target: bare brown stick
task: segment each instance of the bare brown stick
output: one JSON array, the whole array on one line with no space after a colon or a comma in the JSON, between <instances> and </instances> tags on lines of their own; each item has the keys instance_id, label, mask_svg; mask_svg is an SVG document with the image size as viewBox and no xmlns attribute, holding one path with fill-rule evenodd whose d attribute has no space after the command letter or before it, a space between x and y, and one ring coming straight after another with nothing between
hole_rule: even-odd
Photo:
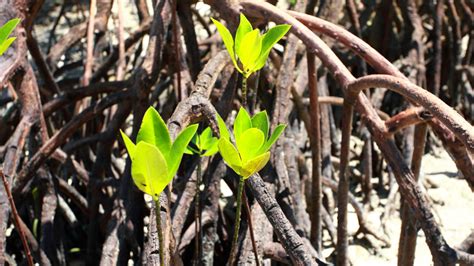
<instances>
[{"instance_id":1,"label":"bare brown stick","mask_svg":"<svg viewBox=\"0 0 474 266\"><path fill-rule=\"evenodd\" d=\"M250 236L252 244L252 248L254 253L255 258L255 262L257 266L261 265L260 264L258 254L257 247L254 234L252 219L252 214L249 205L247 197L244 188L243 195L244 206L245 208L247 217L247 221L249 225Z\"/></svg>"},{"instance_id":2,"label":"bare brown stick","mask_svg":"<svg viewBox=\"0 0 474 266\"><path fill-rule=\"evenodd\" d=\"M247 182L252 192L273 226L280 241L280 242L284 247L294 264L301 265L312 265L314 262L306 248L301 238L297 233L286 217L276 201L271 195L265 186L264 182L258 174L255 174L248 179Z\"/></svg>"},{"instance_id":3,"label":"bare brown stick","mask_svg":"<svg viewBox=\"0 0 474 266\"><path fill-rule=\"evenodd\" d=\"M123 0L117 0L118 11L118 34L117 32L118 38L118 46L119 56L117 68L117 80L122 80L125 74L126 69L125 46L124 30L123 28L124 20L124 16L123 12L124 12Z\"/></svg>"},{"instance_id":4,"label":"bare brown stick","mask_svg":"<svg viewBox=\"0 0 474 266\"><path fill-rule=\"evenodd\" d=\"M457 112L434 95L411 83L405 79L403 79L388 75L369 75L358 79L349 85L347 99L353 102L361 90L372 88L386 88L396 92L413 102L416 102L431 112L431 114L445 124L467 148L474 155L474 128Z\"/></svg>"},{"instance_id":5,"label":"bare brown stick","mask_svg":"<svg viewBox=\"0 0 474 266\"><path fill-rule=\"evenodd\" d=\"M421 107L413 107L399 113L396 115L385 121L385 125L387 129L388 133L393 134L409 126L419 124L431 119L432 115L423 108Z\"/></svg>"},{"instance_id":6,"label":"bare brown stick","mask_svg":"<svg viewBox=\"0 0 474 266\"><path fill-rule=\"evenodd\" d=\"M322 237L321 214L322 187L321 180L321 152L320 145L321 141L320 130L319 105L318 100L319 96L318 93L315 55L309 51L307 52L308 72L308 84L310 96L310 121L311 128L310 135L311 149L313 161L312 166L312 200L311 207L312 205L311 218L311 241L313 245L318 252L321 252Z\"/></svg>"},{"instance_id":7,"label":"bare brown stick","mask_svg":"<svg viewBox=\"0 0 474 266\"><path fill-rule=\"evenodd\" d=\"M93 58L94 42L94 23L97 10L97 6L96 0L90 0L90 4L89 17L87 29L87 46L86 59L84 67L84 72L82 80L82 85L85 86L89 85L90 78L92 73L92 68L94 60Z\"/></svg>"},{"instance_id":8,"label":"bare brown stick","mask_svg":"<svg viewBox=\"0 0 474 266\"><path fill-rule=\"evenodd\" d=\"M353 105L345 99L343 107L343 114L341 130L341 145L340 166L339 175L338 198L338 213L337 217L338 222L337 231L337 244L336 248L337 252L337 265L349 265L348 253L347 250L348 246L347 227L347 209L349 185L349 178L347 174L348 170L347 166L349 161L350 138L352 127Z\"/></svg>"},{"instance_id":9,"label":"bare brown stick","mask_svg":"<svg viewBox=\"0 0 474 266\"><path fill-rule=\"evenodd\" d=\"M174 51L176 58L176 70L177 78L176 82L177 86L177 91L178 99L183 100L186 96L182 90L181 82L181 78L180 51L180 38L178 35L177 11L177 4L178 0L174 0L173 2L172 11L172 23L173 35Z\"/></svg>"},{"instance_id":10,"label":"bare brown stick","mask_svg":"<svg viewBox=\"0 0 474 266\"><path fill-rule=\"evenodd\" d=\"M4 174L2 169L0 169L0 176L1 176L5 191L6 191L8 199L10 203L12 214L13 220L20 236L25 253L27 260L29 266L33 266L34 265L29 246L28 245L25 234L23 231L22 227L20 225L19 219L19 215L16 208L7 180Z\"/></svg>"}]
</instances>

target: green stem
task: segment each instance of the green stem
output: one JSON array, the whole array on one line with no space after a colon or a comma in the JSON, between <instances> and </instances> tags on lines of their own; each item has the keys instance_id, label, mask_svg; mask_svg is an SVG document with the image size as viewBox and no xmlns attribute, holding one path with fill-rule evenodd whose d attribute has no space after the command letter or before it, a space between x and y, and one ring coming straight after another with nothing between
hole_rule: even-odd
<instances>
[{"instance_id":1,"label":"green stem","mask_svg":"<svg viewBox=\"0 0 474 266\"><path fill-rule=\"evenodd\" d=\"M240 226L240 221L242 202L242 195L244 184L244 178L240 177L238 189L237 194L237 204L236 215L235 219L234 232L230 257L230 265L233 265L235 260L237 250L236 246L237 246L239 232Z\"/></svg>"},{"instance_id":2,"label":"green stem","mask_svg":"<svg viewBox=\"0 0 474 266\"><path fill-rule=\"evenodd\" d=\"M247 105L247 78L245 77L243 77L242 82L242 104L245 108Z\"/></svg>"},{"instance_id":3,"label":"green stem","mask_svg":"<svg viewBox=\"0 0 474 266\"><path fill-rule=\"evenodd\" d=\"M164 242L163 238L163 234L161 226L161 214L160 212L161 208L160 199L159 201L160 196L158 196L158 200L155 200L155 205L156 205L155 209L156 223L156 229L158 233L159 243L159 249L160 261L160 265L165 265L164 262L164 248L163 244Z\"/></svg>"},{"instance_id":4,"label":"green stem","mask_svg":"<svg viewBox=\"0 0 474 266\"><path fill-rule=\"evenodd\" d=\"M199 263L201 255L201 247L200 243L202 239L201 224L200 200L200 188L202 180L201 179L201 158L198 159L197 171L196 175L197 175L196 185L195 204L195 229L196 233L195 240L195 261L196 265L199 265Z\"/></svg>"}]
</instances>

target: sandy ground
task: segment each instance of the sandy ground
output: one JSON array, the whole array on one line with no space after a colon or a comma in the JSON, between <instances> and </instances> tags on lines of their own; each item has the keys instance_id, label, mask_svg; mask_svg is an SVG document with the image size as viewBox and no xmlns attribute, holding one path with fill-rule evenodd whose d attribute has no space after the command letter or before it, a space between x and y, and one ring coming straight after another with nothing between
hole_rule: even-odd
<instances>
[{"instance_id":1,"label":"sandy ground","mask_svg":"<svg viewBox=\"0 0 474 266\"><path fill-rule=\"evenodd\" d=\"M436 218L441 227L442 234L450 246L455 246L462 242L474 229L474 196L467 184L463 179L458 179L457 168L447 153L443 151L438 157L428 154L423 157L422 173L425 177L430 179L438 188L429 188L427 192L432 202ZM392 244L390 248L383 248L376 252L372 252L360 244L351 244L349 250L351 261L356 265L397 265L397 252L401 221L397 210L391 217L388 222L388 233ZM432 265L432 258L421 229L418 235L415 265ZM383 211L383 205L370 213L369 220L378 230L382 230L380 223L380 218ZM358 227L356 216L352 211L349 215L349 231L355 232ZM332 251L326 250L327 253Z\"/></svg>"}]
</instances>

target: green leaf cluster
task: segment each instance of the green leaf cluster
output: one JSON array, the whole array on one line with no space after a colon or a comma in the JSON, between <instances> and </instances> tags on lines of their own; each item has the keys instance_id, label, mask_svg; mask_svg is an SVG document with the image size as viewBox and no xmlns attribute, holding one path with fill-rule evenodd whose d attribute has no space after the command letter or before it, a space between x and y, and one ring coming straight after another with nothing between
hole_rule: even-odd
<instances>
[{"instance_id":1,"label":"green leaf cluster","mask_svg":"<svg viewBox=\"0 0 474 266\"><path fill-rule=\"evenodd\" d=\"M172 144L167 126L162 118L154 107L149 107L145 114L139 131L137 137L137 144L133 143L128 136L121 131L122 137L129 155L132 161L132 177L136 186L145 193L153 197L155 201L159 199L160 194L173 178L177 171L183 155L187 146L196 132L198 125L190 125L181 132Z\"/></svg>"},{"instance_id":2,"label":"green leaf cluster","mask_svg":"<svg viewBox=\"0 0 474 266\"><path fill-rule=\"evenodd\" d=\"M9 37L10 35L16 27L21 20L19 18L15 18L15 19L10 20L1 27L0 28L0 55L2 55L10 46L16 38L17 37Z\"/></svg>"},{"instance_id":3,"label":"green leaf cluster","mask_svg":"<svg viewBox=\"0 0 474 266\"><path fill-rule=\"evenodd\" d=\"M235 137L236 146L233 145L228 137L221 137L218 143L219 150L226 164L231 168L239 175L246 179L250 176L259 171L266 165L269 160L270 156L269 150L284 130L286 126L282 124L278 125L269 138L269 121L266 111L260 112L251 117L244 108L240 108L235 121L233 129Z\"/></svg>"},{"instance_id":4,"label":"green leaf cluster","mask_svg":"<svg viewBox=\"0 0 474 266\"><path fill-rule=\"evenodd\" d=\"M218 138L213 136L211 128L207 126L207 128L203 130L200 134L196 133L188 146L185 151L186 154L196 154L200 156L212 156L218 152ZM229 133L226 127L225 123L218 113L217 115L216 113L220 134L222 136L229 136Z\"/></svg>"},{"instance_id":5,"label":"green leaf cluster","mask_svg":"<svg viewBox=\"0 0 474 266\"><path fill-rule=\"evenodd\" d=\"M258 29L254 29L244 14L240 14L240 22L236 32L235 41L228 29L218 21L212 18L211 19L216 26L223 40L225 46L233 62L236 69L246 78L263 67L273 46L287 33L291 26L286 24L277 25L269 30L265 34L261 35Z\"/></svg>"}]
</instances>

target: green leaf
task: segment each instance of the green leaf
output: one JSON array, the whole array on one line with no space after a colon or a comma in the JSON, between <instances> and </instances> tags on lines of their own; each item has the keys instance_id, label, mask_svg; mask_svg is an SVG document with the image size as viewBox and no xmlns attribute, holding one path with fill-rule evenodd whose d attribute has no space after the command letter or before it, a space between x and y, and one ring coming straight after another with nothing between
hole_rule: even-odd
<instances>
[{"instance_id":1,"label":"green leaf","mask_svg":"<svg viewBox=\"0 0 474 266\"><path fill-rule=\"evenodd\" d=\"M12 38L8 38L7 40L0 44L0 55L3 55L6 50L10 47L14 40L16 40L16 37L10 37Z\"/></svg>"},{"instance_id":2,"label":"green leaf","mask_svg":"<svg viewBox=\"0 0 474 266\"><path fill-rule=\"evenodd\" d=\"M240 15L240 22L236 32L235 41L235 51L239 51L240 46L245 35L253 30L251 23L248 20L242 12Z\"/></svg>"},{"instance_id":3,"label":"green leaf","mask_svg":"<svg viewBox=\"0 0 474 266\"><path fill-rule=\"evenodd\" d=\"M216 140L206 151L202 156L211 156L217 153L218 151L218 141L216 138Z\"/></svg>"},{"instance_id":4,"label":"green leaf","mask_svg":"<svg viewBox=\"0 0 474 266\"><path fill-rule=\"evenodd\" d=\"M241 157L244 164L248 161L260 154L259 153L260 149L265 142L265 138L263 133L260 129L254 128L250 128L242 133L240 137L236 139L236 145Z\"/></svg>"},{"instance_id":5,"label":"green leaf","mask_svg":"<svg viewBox=\"0 0 474 266\"><path fill-rule=\"evenodd\" d=\"M135 154L136 146L126 134L121 130L120 131L121 135L123 139L124 143L130 158L132 159L133 158Z\"/></svg>"},{"instance_id":6,"label":"green leaf","mask_svg":"<svg viewBox=\"0 0 474 266\"><path fill-rule=\"evenodd\" d=\"M266 60L267 60L271 50L271 48L267 53L263 54L260 55L256 62L256 63L251 71L254 72L255 72L259 70L265 66Z\"/></svg>"},{"instance_id":7,"label":"green leaf","mask_svg":"<svg viewBox=\"0 0 474 266\"><path fill-rule=\"evenodd\" d=\"M165 158L167 158L170 152L171 146L171 142L168 130L166 124L154 107L149 107L144 116L142 122L140 129L137 136L137 143L143 141L153 145L158 148Z\"/></svg>"},{"instance_id":8,"label":"green leaf","mask_svg":"<svg viewBox=\"0 0 474 266\"><path fill-rule=\"evenodd\" d=\"M263 35L262 42L262 49L261 47L262 54L269 52L276 43L288 32L292 25L282 24L274 27L270 29Z\"/></svg>"},{"instance_id":9,"label":"green leaf","mask_svg":"<svg viewBox=\"0 0 474 266\"><path fill-rule=\"evenodd\" d=\"M132 177L136 186L143 192L152 196L154 200L158 200L161 193L171 180L171 179L167 177L168 171L168 167L164 157L156 147L148 143L142 141L138 143L135 153L135 155L132 159L132 170L131 168Z\"/></svg>"},{"instance_id":10,"label":"green leaf","mask_svg":"<svg viewBox=\"0 0 474 266\"><path fill-rule=\"evenodd\" d=\"M246 179L250 176L263 169L268 162L270 158L270 152L266 152L262 154L245 163L242 168L242 171L244 179Z\"/></svg>"},{"instance_id":11,"label":"green leaf","mask_svg":"<svg viewBox=\"0 0 474 266\"><path fill-rule=\"evenodd\" d=\"M265 110L255 114L252 118L252 127L258 128L259 129L264 133L265 139L266 141L268 137L269 124L268 117L266 112Z\"/></svg>"},{"instance_id":12,"label":"green leaf","mask_svg":"<svg viewBox=\"0 0 474 266\"><path fill-rule=\"evenodd\" d=\"M225 46L237 70L242 73L242 72L238 66L235 55L234 48L234 41L232 36L230 32L223 24L216 20L212 18L211 19L212 21L215 25L217 29L221 36Z\"/></svg>"},{"instance_id":13,"label":"green leaf","mask_svg":"<svg viewBox=\"0 0 474 266\"><path fill-rule=\"evenodd\" d=\"M21 20L19 18L15 18L10 20L2 26L0 28L0 43L2 43L7 40L8 36L10 36L10 35L18 24L19 24Z\"/></svg>"},{"instance_id":14,"label":"green leaf","mask_svg":"<svg viewBox=\"0 0 474 266\"><path fill-rule=\"evenodd\" d=\"M219 151L225 163L231 168L238 174L240 175L242 165L242 161L241 160L238 152L232 143L227 139L221 138L218 143L218 145Z\"/></svg>"},{"instance_id":15,"label":"green leaf","mask_svg":"<svg viewBox=\"0 0 474 266\"><path fill-rule=\"evenodd\" d=\"M230 134L227 128L227 126L221 116L217 113L216 114L216 115L218 123L220 138L224 138L228 140L230 139Z\"/></svg>"},{"instance_id":16,"label":"green leaf","mask_svg":"<svg viewBox=\"0 0 474 266\"><path fill-rule=\"evenodd\" d=\"M264 66L270 52L272 48L288 31L291 27L291 25L281 24L283 25L278 25L272 28L265 33L262 38L262 43L261 52L254 67L251 71L256 71L260 69Z\"/></svg>"},{"instance_id":17,"label":"green leaf","mask_svg":"<svg viewBox=\"0 0 474 266\"><path fill-rule=\"evenodd\" d=\"M252 127L252 124L251 119L248 113L245 109L246 108L241 107L236 117L234 124L234 135L236 140L239 139L241 134L246 130Z\"/></svg>"},{"instance_id":18,"label":"green leaf","mask_svg":"<svg viewBox=\"0 0 474 266\"><path fill-rule=\"evenodd\" d=\"M180 133L177 137L172 146L169 156L168 163L169 169L168 178L173 178L177 171L186 147L187 147L192 138L196 132L198 128L197 124L193 125L190 125L182 131Z\"/></svg>"},{"instance_id":19,"label":"green leaf","mask_svg":"<svg viewBox=\"0 0 474 266\"><path fill-rule=\"evenodd\" d=\"M214 137L212 133L212 131L210 127L205 128L200 135L199 140L200 138L200 146L199 146L201 150L208 150L213 143L217 142L217 138Z\"/></svg>"},{"instance_id":20,"label":"green leaf","mask_svg":"<svg viewBox=\"0 0 474 266\"><path fill-rule=\"evenodd\" d=\"M251 70L256 63L261 51L262 45L262 39L259 32L259 28L247 33L243 38L240 45L239 50L236 50L239 59L243 66L243 71L245 76L247 77L251 74Z\"/></svg>"},{"instance_id":21,"label":"green leaf","mask_svg":"<svg viewBox=\"0 0 474 266\"><path fill-rule=\"evenodd\" d=\"M260 152L264 152L268 151L271 147L276 141L279 137L286 127L286 125L281 124L277 126L269 139L262 147Z\"/></svg>"}]
</instances>

